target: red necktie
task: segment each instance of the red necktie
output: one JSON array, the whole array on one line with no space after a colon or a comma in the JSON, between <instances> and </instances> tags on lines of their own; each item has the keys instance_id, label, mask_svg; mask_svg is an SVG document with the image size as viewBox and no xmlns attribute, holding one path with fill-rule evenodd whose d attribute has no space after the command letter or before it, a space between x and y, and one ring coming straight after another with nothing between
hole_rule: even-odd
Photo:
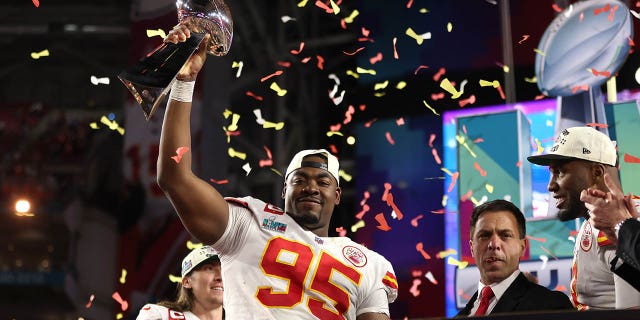
<instances>
[{"instance_id":1,"label":"red necktie","mask_svg":"<svg viewBox=\"0 0 640 320\"><path fill-rule=\"evenodd\" d=\"M485 286L482 290L481 295L481 299L480 304L477 310L474 315L475 316L480 316L485 315L489 305L490 300L494 297L494 293L491 288L490 286Z\"/></svg>"}]
</instances>

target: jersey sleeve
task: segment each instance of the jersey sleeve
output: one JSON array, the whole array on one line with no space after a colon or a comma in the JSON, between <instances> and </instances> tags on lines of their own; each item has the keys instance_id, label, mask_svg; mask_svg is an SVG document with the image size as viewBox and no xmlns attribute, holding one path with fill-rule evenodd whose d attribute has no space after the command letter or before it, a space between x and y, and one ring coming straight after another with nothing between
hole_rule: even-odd
<instances>
[{"instance_id":1,"label":"jersey sleeve","mask_svg":"<svg viewBox=\"0 0 640 320\"><path fill-rule=\"evenodd\" d=\"M613 274L614 283L615 291L615 308L618 309L636 308L640 307L640 292L622 278L617 275ZM615 247L605 251L604 254L607 263L611 264L610 263L615 257Z\"/></svg>"},{"instance_id":2,"label":"jersey sleeve","mask_svg":"<svg viewBox=\"0 0 640 320\"><path fill-rule=\"evenodd\" d=\"M226 229L222 236L212 247L219 251L223 260L233 255L233 253L238 252L245 242L254 217L243 201L245 199L225 198L229 204L229 218Z\"/></svg>"},{"instance_id":3,"label":"jersey sleeve","mask_svg":"<svg viewBox=\"0 0 640 320\"><path fill-rule=\"evenodd\" d=\"M374 277L370 292L365 294L357 311L358 316L365 313L383 313L389 316L389 304L395 301L398 295L398 285L394 270L390 262L381 256L378 256L380 260L378 262L374 272L371 276Z\"/></svg>"},{"instance_id":4,"label":"jersey sleeve","mask_svg":"<svg viewBox=\"0 0 640 320\"><path fill-rule=\"evenodd\" d=\"M159 306L152 304L146 304L141 308L137 317L136 316L136 320L164 320L167 318L163 318L163 314L165 314L168 312L162 310L163 308Z\"/></svg>"}]
</instances>

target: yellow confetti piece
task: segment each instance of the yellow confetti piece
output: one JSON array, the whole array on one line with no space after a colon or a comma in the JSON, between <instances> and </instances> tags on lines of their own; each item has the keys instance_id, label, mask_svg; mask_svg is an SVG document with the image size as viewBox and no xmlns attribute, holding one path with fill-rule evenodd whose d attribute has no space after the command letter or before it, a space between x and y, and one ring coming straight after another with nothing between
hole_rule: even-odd
<instances>
[{"instance_id":1,"label":"yellow confetti piece","mask_svg":"<svg viewBox=\"0 0 640 320\"><path fill-rule=\"evenodd\" d=\"M436 115L440 115L435 111L435 109L430 106L425 100L423 100L423 104L429 109Z\"/></svg>"},{"instance_id":2,"label":"yellow confetti piece","mask_svg":"<svg viewBox=\"0 0 640 320\"><path fill-rule=\"evenodd\" d=\"M372 69L366 69L359 67L357 67L356 72L360 74L363 73L371 74L372 75L376 75L376 71Z\"/></svg>"},{"instance_id":3,"label":"yellow confetti piece","mask_svg":"<svg viewBox=\"0 0 640 320\"><path fill-rule=\"evenodd\" d=\"M354 145L356 141L355 137L351 136L349 136L346 140L347 144L352 145Z\"/></svg>"},{"instance_id":4,"label":"yellow confetti piece","mask_svg":"<svg viewBox=\"0 0 640 320\"><path fill-rule=\"evenodd\" d=\"M330 3L335 15L336 15L340 12L340 8L339 6L335 4L333 0L330 0Z\"/></svg>"},{"instance_id":5,"label":"yellow confetti piece","mask_svg":"<svg viewBox=\"0 0 640 320\"><path fill-rule=\"evenodd\" d=\"M36 59L38 59L42 57L49 56L50 54L48 50L49 49L45 49L45 50L38 52L33 52L30 54L31 58Z\"/></svg>"},{"instance_id":6,"label":"yellow confetti piece","mask_svg":"<svg viewBox=\"0 0 640 320\"><path fill-rule=\"evenodd\" d=\"M90 124L90 128L96 130L94 129L99 129L99 127L97 123L95 122L91 122Z\"/></svg>"},{"instance_id":7,"label":"yellow confetti piece","mask_svg":"<svg viewBox=\"0 0 640 320\"><path fill-rule=\"evenodd\" d=\"M436 257L440 259L443 259L448 256L457 254L457 250L451 248L446 250L438 252L436 256Z\"/></svg>"},{"instance_id":8,"label":"yellow confetti piece","mask_svg":"<svg viewBox=\"0 0 640 320\"><path fill-rule=\"evenodd\" d=\"M462 262L454 258L449 256L447 259L447 263L451 265L457 266L459 269L463 269L467 267L468 263L469 262L464 261Z\"/></svg>"},{"instance_id":9,"label":"yellow confetti piece","mask_svg":"<svg viewBox=\"0 0 640 320\"><path fill-rule=\"evenodd\" d=\"M234 150L234 149L230 147L228 150L228 153L231 158L235 157L239 158L243 160L246 160L246 153L239 152Z\"/></svg>"},{"instance_id":10,"label":"yellow confetti piece","mask_svg":"<svg viewBox=\"0 0 640 320\"><path fill-rule=\"evenodd\" d=\"M344 180L348 182L350 182L352 180L352 176L346 173L344 170L340 169L339 172L339 176Z\"/></svg>"},{"instance_id":11,"label":"yellow confetti piece","mask_svg":"<svg viewBox=\"0 0 640 320\"><path fill-rule=\"evenodd\" d=\"M423 43L424 39L416 33L415 32L412 28L410 28L410 27L406 29L405 34L412 38L416 40L417 44L420 45Z\"/></svg>"},{"instance_id":12,"label":"yellow confetti piece","mask_svg":"<svg viewBox=\"0 0 640 320\"><path fill-rule=\"evenodd\" d=\"M193 243L193 242L189 240L186 242L186 246L189 250L193 250L201 247L204 245L201 243Z\"/></svg>"},{"instance_id":13,"label":"yellow confetti piece","mask_svg":"<svg viewBox=\"0 0 640 320\"><path fill-rule=\"evenodd\" d=\"M182 278L178 276L176 276L169 274L168 277L170 282L175 283L180 283L182 280Z\"/></svg>"},{"instance_id":14,"label":"yellow confetti piece","mask_svg":"<svg viewBox=\"0 0 640 320\"><path fill-rule=\"evenodd\" d=\"M122 315L124 314L120 312L120 313L117 314L116 317L117 320L121 319L125 316Z\"/></svg>"},{"instance_id":15,"label":"yellow confetti piece","mask_svg":"<svg viewBox=\"0 0 640 320\"><path fill-rule=\"evenodd\" d=\"M448 195L444 194L446 195L443 195L441 202L442 207L446 207L448 200Z\"/></svg>"},{"instance_id":16,"label":"yellow confetti piece","mask_svg":"<svg viewBox=\"0 0 640 320\"><path fill-rule=\"evenodd\" d=\"M388 80L386 81L385 81L381 83L376 83L374 86L374 90L379 90L384 89L388 86L389 82Z\"/></svg>"},{"instance_id":17,"label":"yellow confetti piece","mask_svg":"<svg viewBox=\"0 0 640 320\"><path fill-rule=\"evenodd\" d=\"M491 86L494 88L496 88L500 86L500 84L498 80L490 81L480 79L479 82L480 86L483 87Z\"/></svg>"},{"instance_id":18,"label":"yellow confetti piece","mask_svg":"<svg viewBox=\"0 0 640 320\"><path fill-rule=\"evenodd\" d=\"M397 89L400 90L404 89L406 87L407 83L404 81L400 81L396 86Z\"/></svg>"},{"instance_id":19,"label":"yellow confetti piece","mask_svg":"<svg viewBox=\"0 0 640 320\"><path fill-rule=\"evenodd\" d=\"M121 284L125 284L126 280L126 277L127 273L126 269L123 268L121 271L121 276L119 280L119 281Z\"/></svg>"},{"instance_id":20,"label":"yellow confetti piece","mask_svg":"<svg viewBox=\"0 0 640 320\"><path fill-rule=\"evenodd\" d=\"M233 112L228 109L225 109L223 113L224 118L226 119L230 116L233 115Z\"/></svg>"},{"instance_id":21,"label":"yellow confetti piece","mask_svg":"<svg viewBox=\"0 0 640 320\"><path fill-rule=\"evenodd\" d=\"M276 123L268 121L264 121L263 125L262 125L265 129L269 128L273 128L278 131L279 130L281 130L284 126L284 122L280 122Z\"/></svg>"},{"instance_id":22,"label":"yellow confetti piece","mask_svg":"<svg viewBox=\"0 0 640 320\"><path fill-rule=\"evenodd\" d=\"M374 96L377 97L381 97L386 95L386 93L382 92L381 92L374 93Z\"/></svg>"},{"instance_id":23,"label":"yellow confetti piece","mask_svg":"<svg viewBox=\"0 0 640 320\"><path fill-rule=\"evenodd\" d=\"M535 141L537 149L537 153L535 154L539 155L543 153L544 149L542 146L540 141L536 138Z\"/></svg>"},{"instance_id":24,"label":"yellow confetti piece","mask_svg":"<svg viewBox=\"0 0 640 320\"><path fill-rule=\"evenodd\" d=\"M480 204L478 200L474 198L476 197L472 196L471 195L470 199L474 205L474 207L479 205Z\"/></svg>"},{"instance_id":25,"label":"yellow confetti piece","mask_svg":"<svg viewBox=\"0 0 640 320\"><path fill-rule=\"evenodd\" d=\"M109 129L119 132L122 135L124 135L125 131L123 127L122 129L117 122L109 120L106 116L102 116L100 120L100 122L104 124L109 127Z\"/></svg>"},{"instance_id":26,"label":"yellow confetti piece","mask_svg":"<svg viewBox=\"0 0 640 320\"><path fill-rule=\"evenodd\" d=\"M348 24L353 23L354 19L359 15L359 11L358 10L354 10L349 16L344 18L345 24L346 22Z\"/></svg>"},{"instance_id":27,"label":"yellow confetti piece","mask_svg":"<svg viewBox=\"0 0 640 320\"><path fill-rule=\"evenodd\" d=\"M359 220L358 222L351 226L351 232L353 233L357 231L359 229L365 226L365 224L364 220Z\"/></svg>"},{"instance_id":28,"label":"yellow confetti piece","mask_svg":"<svg viewBox=\"0 0 640 320\"><path fill-rule=\"evenodd\" d=\"M326 133L327 137L330 137L334 135L344 136L343 133L342 133L338 131L329 131Z\"/></svg>"},{"instance_id":29,"label":"yellow confetti piece","mask_svg":"<svg viewBox=\"0 0 640 320\"><path fill-rule=\"evenodd\" d=\"M524 80L529 83L535 83L537 82L537 78L538 77L534 76L530 78L525 77Z\"/></svg>"},{"instance_id":30,"label":"yellow confetti piece","mask_svg":"<svg viewBox=\"0 0 640 320\"><path fill-rule=\"evenodd\" d=\"M240 115L235 113L232 116L232 121L228 128L226 129L229 131L236 131L238 128L237 124L240 118Z\"/></svg>"},{"instance_id":31,"label":"yellow confetti piece","mask_svg":"<svg viewBox=\"0 0 640 320\"><path fill-rule=\"evenodd\" d=\"M486 190L490 193L493 193L494 189L494 187L492 185L488 184L485 185Z\"/></svg>"},{"instance_id":32,"label":"yellow confetti piece","mask_svg":"<svg viewBox=\"0 0 640 320\"><path fill-rule=\"evenodd\" d=\"M421 8L419 11L419 12L425 14L423 13L428 13L429 11L429 10L425 8Z\"/></svg>"},{"instance_id":33,"label":"yellow confetti piece","mask_svg":"<svg viewBox=\"0 0 640 320\"><path fill-rule=\"evenodd\" d=\"M287 94L287 90L285 89L281 89L276 82L274 82L270 85L270 89L274 90L277 94L279 96L283 96Z\"/></svg>"},{"instance_id":34,"label":"yellow confetti piece","mask_svg":"<svg viewBox=\"0 0 640 320\"><path fill-rule=\"evenodd\" d=\"M241 74L243 67L244 64L243 61L238 61L240 62L233 61L232 66L232 68L238 68L238 71L236 73L236 78L239 78Z\"/></svg>"},{"instance_id":35,"label":"yellow confetti piece","mask_svg":"<svg viewBox=\"0 0 640 320\"><path fill-rule=\"evenodd\" d=\"M460 97L462 94L462 92L458 92L457 90L451 83L448 79L449 78L446 78L441 81L440 86L443 89L448 92L452 95L451 99L456 99Z\"/></svg>"},{"instance_id":36,"label":"yellow confetti piece","mask_svg":"<svg viewBox=\"0 0 640 320\"><path fill-rule=\"evenodd\" d=\"M165 31L159 28L160 29L152 30L146 30L146 34L150 39L150 37L159 36L163 39L166 38L166 34Z\"/></svg>"},{"instance_id":37,"label":"yellow confetti piece","mask_svg":"<svg viewBox=\"0 0 640 320\"><path fill-rule=\"evenodd\" d=\"M502 67L504 73L509 73L510 71L510 70L509 66L505 65L503 66Z\"/></svg>"},{"instance_id":38,"label":"yellow confetti piece","mask_svg":"<svg viewBox=\"0 0 640 320\"><path fill-rule=\"evenodd\" d=\"M347 70L346 73L348 75L354 77L352 78L358 79L359 77L359 75L355 72L351 70Z\"/></svg>"},{"instance_id":39,"label":"yellow confetti piece","mask_svg":"<svg viewBox=\"0 0 640 320\"><path fill-rule=\"evenodd\" d=\"M453 176L453 173L449 170L446 168L442 168L440 169L448 175L451 176Z\"/></svg>"},{"instance_id":40,"label":"yellow confetti piece","mask_svg":"<svg viewBox=\"0 0 640 320\"><path fill-rule=\"evenodd\" d=\"M452 31L453 26L451 22L450 22L448 23L447 24L447 31L450 32Z\"/></svg>"},{"instance_id":41,"label":"yellow confetti piece","mask_svg":"<svg viewBox=\"0 0 640 320\"><path fill-rule=\"evenodd\" d=\"M542 51L536 48L532 50L534 51L534 52L543 56L545 56L545 53Z\"/></svg>"},{"instance_id":42,"label":"yellow confetti piece","mask_svg":"<svg viewBox=\"0 0 640 320\"><path fill-rule=\"evenodd\" d=\"M308 1L309 0L303 0L296 5L299 7L305 7Z\"/></svg>"}]
</instances>

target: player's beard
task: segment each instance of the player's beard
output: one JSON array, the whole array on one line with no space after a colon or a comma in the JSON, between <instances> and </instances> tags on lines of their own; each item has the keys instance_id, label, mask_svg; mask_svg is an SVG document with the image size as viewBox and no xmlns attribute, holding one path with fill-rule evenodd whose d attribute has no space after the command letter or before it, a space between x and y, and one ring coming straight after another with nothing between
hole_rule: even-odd
<instances>
[{"instance_id":1,"label":"player's beard","mask_svg":"<svg viewBox=\"0 0 640 320\"><path fill-rule=\"evenodd\" d=\"M587 216L587 210L583 202L578 199L580 198L571 197L568 201L568 205L564 208L559 210L557 214L557 219L560 221L569 221L578 218Z\"/></svg>"},{"instance_id":2,"label":"player's beard","mask_svg":"<svg viewBox=\"0 0 640 320\"><path fill-rule=\"evenodd\" d=\"M296 222L302 226L310 228L311 227L317 225L320 221L320 214L317 214L311 211L308 211L302 212L299 211L294 214L290 214Z\"/></svg>"}]
</instances>

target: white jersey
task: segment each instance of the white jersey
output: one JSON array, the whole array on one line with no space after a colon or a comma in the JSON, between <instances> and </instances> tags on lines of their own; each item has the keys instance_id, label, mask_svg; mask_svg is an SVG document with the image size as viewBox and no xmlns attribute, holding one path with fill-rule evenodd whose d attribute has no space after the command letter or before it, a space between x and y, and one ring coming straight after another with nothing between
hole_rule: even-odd
<instances>
[{"instance_id":1,"label":"white jersey","mask_svg":"<svg viewBox=\"0 0 640 320\"><path fill-rule=\"evenodd\" d=\"M155 304L146 304L140 311L136 319L137 320L200 320L197 316L192 313L188 311L184 311L184 312L172 310L163 306Z\"/></svg>"},{"instance_id":2,"label":"white jersey","mask_svg":"<svg viewBox=\"0 0 640 320\"><path fill-rule=\"evenodd\" d=\"M226 198L229 204L229 221L223 236L212 246L220 252L223 281L225 285L224 304L227 315L234 320L241 319L354 319L359 315L367 312L389 314L388 304L394 301L397 296L397 281L391 264L382 256L344 237L318 237L314 233L305 230L281 209L252 197L238 198Z\"/></svg>"},{"instance_id":3,"label":"white jersey","mask_svg":"<svg viewBox=\"0 0 640 320\"><path fill-rule=\"evenodd\" d=\"M572 268L571 291L571 299L574 305L578 310L599 309L619 309L640 307L640 292L610 270L610 263L616 256L616 247L603 233L590 224L589 220L584 220L576 239L574 250L574 259Z\"/></svg>"}]
</instances>

